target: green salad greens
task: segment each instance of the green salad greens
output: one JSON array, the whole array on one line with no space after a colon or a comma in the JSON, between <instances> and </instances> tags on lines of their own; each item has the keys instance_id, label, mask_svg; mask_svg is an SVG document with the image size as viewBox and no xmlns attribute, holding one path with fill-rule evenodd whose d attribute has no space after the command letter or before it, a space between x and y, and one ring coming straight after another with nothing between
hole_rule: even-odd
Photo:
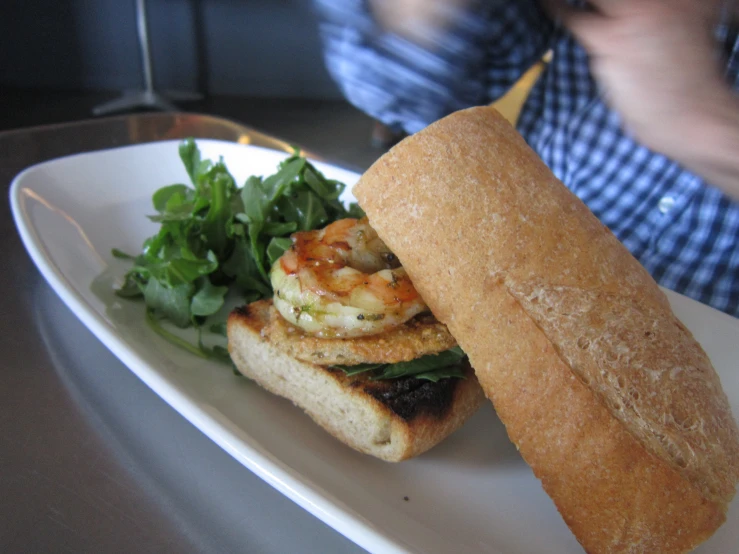
<instances>
[{"instance_id":1,"label":"green salad greens","mask_svg":"<svg viewBox=\"0 0 739 554\"><path fill-rule=\"evenodd\" d=\"M393 379L403 377L412 377L436 382L440 379L450 377L465 378L461 365L466 355L458 346L437 354L427 355L410 361L391 364L362 364L351 366L331 366L344 371L349 377L371 371L372 379Z\"/></svg>"},{"instance_id":2,"label":"green salad greens","mask_svg":"<svg viewBox=\"0 0 739 554\"><path fill-rule=\"evenodd\" d=\"M250 176L242 186L238 186L223 161L203 160L194 139L187 139L180 144L179 153L192 184L170 184L159 189L151 196L155 214L148 217L161 225L157 234L145 240L141 253L135 257L114 248L114 257L131 260L133 264L116 293L124 298L143 298L146 305L146 321L157 334L201 357L228 360L228 352L224 346L206 346L201 338L203 330L225 335L225 323L209 321L223 306L229 289L238 292L245 303L273 296L269 275L270 266L291 246L291 233L320 228L336 220L348 217L360 218L365 215L356 203L347 207L338 199L345 189L344 183L327 178L297 151L279 164L276 173L267 177ZM441 368L438 363L450 356L449 351L437 356L428 356L409 363L422 369L397 364L371 368L382 378L392 378L408 375L431 379L435 376L458 376L450 363ZM165 319L180 328L195 327L199 332L198 344L192 344L161 324Z\"/></svg>"}]
</instances>

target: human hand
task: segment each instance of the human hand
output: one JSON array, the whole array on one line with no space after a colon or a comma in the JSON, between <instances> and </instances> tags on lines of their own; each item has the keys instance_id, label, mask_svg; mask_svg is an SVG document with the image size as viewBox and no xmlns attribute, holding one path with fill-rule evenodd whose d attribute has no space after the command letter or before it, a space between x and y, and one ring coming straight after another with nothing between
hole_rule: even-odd
<instances>
[{"instance_id":1,"label":"human hand","mask_svg":"<svg viewBox=\"0 0 739 554\"><path fill-rule=\"evenodd\" d=\"M545 0L545 6L569 28L590 54L592 72L604 90L607 100L622 116L628 128L641 141L655 149L672 151L684 142L687 123L704 110L726 100L728 86L722 80L711 31L720 9L721 0L598 0L590 2L592 10L580 10L567 5L564 0Z\"/></svg>"},{"instance_id":2,"label":"human hand","mask_svg":"<svg viewBox=\"0 0 739 554\"><path fill-rule=\"evenodd\" d=\"M739 168L729 167L731 159L711 160L722 164L725 176L717 175L708 158L723 149L726 157L739 158L739 101L722 77L718 55L712 33L722 5L721 0L591 0L589 10L573 8L563 0L542 0L549 12L564 23L585 47L591 57L591 71L603 89L608 103L620 113L628 130L643 144L670 157L692 169L718 185L732 188L731 195L739 196Z\"/></svg>"}]
</instances>

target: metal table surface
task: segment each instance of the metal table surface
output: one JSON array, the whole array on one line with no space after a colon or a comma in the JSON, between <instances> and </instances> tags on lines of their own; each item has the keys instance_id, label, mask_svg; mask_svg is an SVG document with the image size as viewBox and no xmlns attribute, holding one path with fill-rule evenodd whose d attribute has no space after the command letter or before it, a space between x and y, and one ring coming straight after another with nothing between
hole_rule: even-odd
<instances>
[{"instance_id":1,"label":"metal table surface","mask_svg":"<svg viewBox=\"0 0 739 554\"><path fill-rule=\"evenodd\" d=\"M15 174L27 166L64 155L124 145L190 136L239 141L280 149L286 144L231 121L207 116L178 114L145 114L34 128L0 133L0 180L6 187L0 214L2 311L0 401L0 552L255 552L259 553L326 552L363 552L357 546L278 493L229 456L144 385L81 324L44 281L23 248L10 214L7 188Z\"/></svg>"}]
</instances>

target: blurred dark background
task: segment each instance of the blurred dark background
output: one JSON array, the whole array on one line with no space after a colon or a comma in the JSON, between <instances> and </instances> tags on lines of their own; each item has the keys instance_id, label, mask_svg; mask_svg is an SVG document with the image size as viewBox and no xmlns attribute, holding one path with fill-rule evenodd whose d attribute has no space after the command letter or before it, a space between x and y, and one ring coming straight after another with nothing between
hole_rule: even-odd
<instances>
[{"instance_id":1,"label":"blurred dark background","mask_svg":"<svg viewBox=\"0 0 739 554\"><path fill-rule=\"evenodd\" d=\"M339 99L340 95L324 69L315 20L309 0L147 0L151 51L157 88L205 92L211 94ZM15 87L47 87L67 90L114 91L143 86L137 38L134 0L4 0L0 22L0 84Z\"/></svg>"},{"instance_id":2,"label":"blurred dark background","mask_svg":"<svg viewBox=\"0 0 739 554\"><path fill-rule=\"evenodd\" d=\"M150 0L146 2L154 85L157 92L178 91L201 93L202 100L176 103L182 110L228 117L297 142L312 138L307 129L313 121L320 121L328 140L340 144L352 141L345 149L348 160L357 163L368 158L357 159L351 145L368 148L373 122L347 104L326 71L323 61L316 20L309 0ZM123 91L141 89L144 84L136 24L136 0L3 0L0 21L0 130L91 118L93 107L119 96Z\"/></svg>"}]
</instances>

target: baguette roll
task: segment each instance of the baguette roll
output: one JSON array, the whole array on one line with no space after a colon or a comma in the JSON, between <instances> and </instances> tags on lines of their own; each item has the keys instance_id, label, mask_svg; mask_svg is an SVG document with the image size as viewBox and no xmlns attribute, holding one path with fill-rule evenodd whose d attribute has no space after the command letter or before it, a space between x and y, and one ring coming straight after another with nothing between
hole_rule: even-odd
<instances>
[{"instance_id":1,"label":"baguette roll","mask_svg":"<svg viewBox=\"0 0 739 554\"><path fill-rule=\"evenodd\" d=\"M687 552L706 539L723 523L739 477L739 432L717 375L700 345L672 312L666 297L644 268L574 194L557 179L519 135L493 108L484 107L458 111L399 143L368 170L353 191L379 235L400 260L425 301L466 352L480 382L514 442L584 549L589 553Z\"/></svg>"}]
</instances>

